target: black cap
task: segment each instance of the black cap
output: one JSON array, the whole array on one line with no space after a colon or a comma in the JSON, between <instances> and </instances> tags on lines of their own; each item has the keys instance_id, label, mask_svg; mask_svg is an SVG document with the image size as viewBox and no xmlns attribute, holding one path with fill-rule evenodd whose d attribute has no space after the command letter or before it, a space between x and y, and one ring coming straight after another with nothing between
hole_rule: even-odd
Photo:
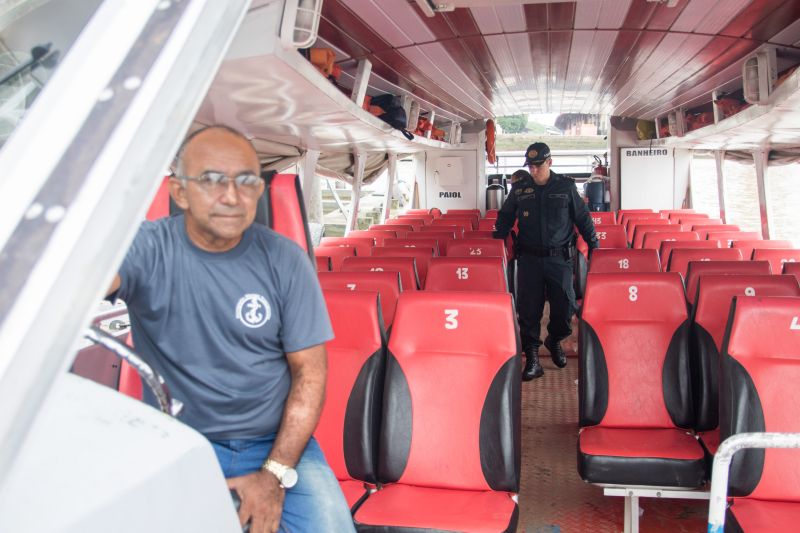
<instances>
[{"instance_id":1,"label":"black cap","mask_svg":"<svg viewBox=\"0 0 800 533\"><path fill-rule=\"evenodd\" d=\"M524 166L529 166L534 163L544 162L551 157L550 149L545 143L537 142L529 145L525 153L526 157Z\"/></svg>"}]
</instances>

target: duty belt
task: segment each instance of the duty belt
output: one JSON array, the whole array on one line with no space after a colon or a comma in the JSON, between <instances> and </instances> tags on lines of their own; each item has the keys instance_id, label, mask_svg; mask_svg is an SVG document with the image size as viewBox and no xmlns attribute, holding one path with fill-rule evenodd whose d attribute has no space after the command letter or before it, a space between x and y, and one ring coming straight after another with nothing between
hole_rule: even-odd
<instances>
[{"instance_id":1,"label":"duty belt","mask_svg":"<svg viewBox=\"0 0 800 533\"><path fill-rule=\"evenodd\" d=\"M576 254L574 246L559 248L544 248L538 247L520 246L520 255L529 255L537 257L564 257L566 260L571 258Z\"/></svg>"}]
</instances>

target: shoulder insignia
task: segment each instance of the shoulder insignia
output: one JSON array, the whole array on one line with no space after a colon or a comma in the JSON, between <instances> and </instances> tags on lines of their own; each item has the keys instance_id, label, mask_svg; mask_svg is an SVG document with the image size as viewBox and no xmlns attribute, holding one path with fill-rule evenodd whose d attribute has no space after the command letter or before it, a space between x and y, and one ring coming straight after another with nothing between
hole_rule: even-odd
<instances>
[{"instance_id":1,"label":"shoulder insignia","mask_svg":"<svg viewBox=\"0 0 800 533\"><path fill-rule=\"evenodd\" d=\"M519 195L523 193L522 189L517 189L515 192L516 195Z\"/></svg>"},{"instance_id":2,"label":"shoulder insignia","mask_svg":"<svg viewBox=\"0 0 800 533\"><path fill-rule=\"evenodd\" d=\"M534 191L534 189L530 187L524 190L525 193L533 193Z\"/></svg>"}]
</instances>

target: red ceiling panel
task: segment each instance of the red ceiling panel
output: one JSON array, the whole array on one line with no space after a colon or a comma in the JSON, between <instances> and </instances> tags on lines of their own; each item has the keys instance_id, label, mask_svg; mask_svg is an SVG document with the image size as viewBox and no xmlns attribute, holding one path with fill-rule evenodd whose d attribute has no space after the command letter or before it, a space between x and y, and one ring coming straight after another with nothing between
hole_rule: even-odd
<instances>
[{"instance_id":1,"label":"red ceiling panel","mask_svg":"<svg viewBox=\"0 0 800 533\"><path fill-rule=\"evenodd\" d=\"M575 12L576 6L574 2L561 2L563 3L546 4L548 8L549 29L554 30L570 30L574 28Z\"/></svg>"},{"instance_id":2,"label":"red ceiling panel","mask_svg":"<svg viewBox=\"0 0 800 533\"><path fill-rule=\"evenodd\" d=\"M662 4L657 4L652 16L647 25L647 29L654 30L668 30L680 15L690 0L679 0L675 6L670 8Z\"/></svg>"},{"instance_id":3,"label":"red ceiling panel","mask_svg":"<svg viewBox=\"0 0 800 533\"><path fill-rule=\"evenodd\" d=\"M547 107L546 112L553 113L558 112L561 106L566 80L568 63L572 39L572 31L555 31L550 33L550 79L552 90L552 96Z\"/></svg>"},{"instance_id":4,"label":"red ceiling panel","mask_svg":"<svg viewBox=\"0 0 800 533\"><path fill-rule=\"evenodd\" d=\"M484 116L487 99L500 110L517 109L518 103L526 106L522 111L577 109L610 112L615 110L645 115L686 100L686 96L711 83L726 84L732 70L726 68L800 18L800 0L754 0L728 23L720 34L696 53L682 46L672 54L665 54L664 45L654 54L660 43L685 42L697 47L699 35L688 34L685 40L673 38L663 41L672 27L692 0L681 0L672 8L642 0L604 0L603 6L626 14L620 31L599 41L597 51L593 40L588 51L585 38L582 46L571 50L577 2L522 4L517 9L524 14L524 27L530 47L530 55L515 53L521 33L493 37L494 50L480 32L481 26L487 31L498 32L502 26L518 32L521 25L503 23L509 12L507 7L482 7L478 11L462 8L425 17L414 0L405 0L418 15L426 30L441 44L449 58L439 53L433 56L435 62L423 67L409 60L401 49L396 50L344 3L349 0L325 0L320 36L354 58L370 57L376 74L450 112L465 117ZM449 91L447 80L435 81L442 75L483 94L461 101ZM464 73L453 72L450 58ZM480 27L474 12L486 17ZM658 61L663 68L653 68L652 61ZM728 13L717 12L723 20ZM490 19L497 23L483 24Z\"/></svg>"},{"instance_id":5,"label":"red ceiling panel","mask_svg":"<svg viewBox=\"0 0 800 533\"><path fill-rule=\"evenodd\" d=\"M524 10L526 22L527 31L543 31L549 29L548 14L547 4L529 4L524 6Z\"/></svg>"},{"instance_id":6,"label":"red ceiling panel","mask_svg":"<svg viewBox=\"0 0 800 533\"><path fill-rule=\"evenodd\" d=\"M782 4L798 4L794 1L774 0L753 0L753 2L740 12L719 34L722 35L736 37L743 37L750 31L753 26L764 19Z\"/></svg>"}]
</instances>

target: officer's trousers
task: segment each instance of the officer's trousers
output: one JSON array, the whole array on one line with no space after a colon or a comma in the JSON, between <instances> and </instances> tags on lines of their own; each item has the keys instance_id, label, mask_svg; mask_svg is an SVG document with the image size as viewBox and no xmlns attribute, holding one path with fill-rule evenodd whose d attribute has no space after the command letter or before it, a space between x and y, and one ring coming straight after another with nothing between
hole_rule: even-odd
<instances>
[{"instance_id":1,"label":"officer's trousers","mask_svg":"<svg viewBox=\"0 0 800 533\"><path fill-rule=\"evenodd\" d=\"M548 333L554 340L561 341L571 334L571 320L577 308L573 284L573 260L568 260L562 257L538 257L523 253L517 260L516 272L517 282L517 310L519 321L522 349L538 347L542 344L540 337L540 326L546 298L550 303L550 318L548 326Z\"/></svg>"}]
</instances>

